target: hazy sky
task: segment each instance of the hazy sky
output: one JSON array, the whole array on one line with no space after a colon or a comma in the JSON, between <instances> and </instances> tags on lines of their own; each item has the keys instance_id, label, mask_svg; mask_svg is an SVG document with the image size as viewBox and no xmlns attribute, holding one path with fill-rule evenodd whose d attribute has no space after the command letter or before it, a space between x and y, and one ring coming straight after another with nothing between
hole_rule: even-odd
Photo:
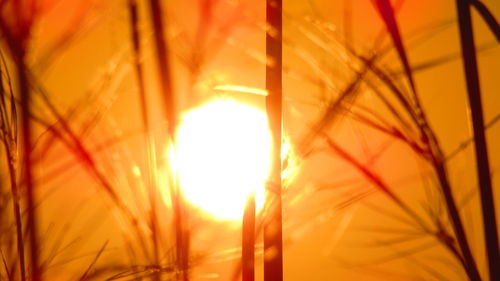
<instances>
[{"instance_id":1,"label":"hazy sky","mask_svg":"<svg viewBox=\"0 0 500 281\"><path fill-rule=\"evenodd\" d=\"M376 191L351 167L329 152L320 152L300 162L296 180L290 185L284 198L285 279L289 281L315 280L420 280L408 277L413 274L426 278L430 275L414 262L425 263L455 281L462 273L454 260L436 243L427 238L404 243L392 243L399 235L392 232L388 243L386 231L406 226L375 209L382 207L392 214L400 211ZM129 188L144 188L141 180L131 175L133 167L145 165L137 92L131 61L126 1L84 1L62 0L42 18L33 35L31 62L56 104L67 113L78 104L83 105L75 119L75 126L85 126L88 117L96 114L97 126L85 136L92 147L120 135L119 143L96 155L110 178L122 191L127 203L137 199ZM321 107L351 80L352 74L345 62L346 53L338 39L348 34L355 49L370 55L375 38L383 25L369 0L351 0L349 6L350 22L344 17L348 1L304 0L285 0L284 5L284 57L286 69L284 79L284 128L292 143L296 144L318 118ZM212 90L215 85L232 84L264 89L265 47L264 1L246 0L220 0L210 22L199 22L199 8L196 0L168 1L168 36L172 51L175 88L184 109L222 93ZM414 73L424 109L447 155L471 135L458 38L454 0L407 0L397 15L412 65L450 57L448 62ZM124 257L121 223L111 212L111 204L82 167L64 164L74 160L61 145L50 152L39 172L42 177L61 165L65 171L45 184L43 194L56 190L43 206L43 225L52 234L64 230L64 220L79 217L66 239L82 236L82 229L92 229L89 239L78 248L79 254L95 251L107 240L111 240L106 257L110 262ZM406 148L351 120L342 120L330 130L343 145L364 163L379 152L386 149L373 168L421 213L427 198L423 187L436 182L432 177L421 177L430 170ZM222 261L232 255L224 253L212 258L215 253L237 247L240 235L236 226L193 217L193 252L201 255L201 266L192 280L225 280L233 271L234 261ZM482 20L473 13L477 44L484 47L478 57L486 120L490 120L500 112L498 76L500 69L500 50ZM160 167L165 164L165 144L161 142L165 126L157 90L156 67L153 58L152 36L149 22L143 19L140 23L143 39L146 84ZM473 149L468 148L449 163L450 178L459 198L464 198L475 185ZM485 265L476 196L463 209L463 215L482 273ZM500 165L500 124L488 130L492 170L497 171ZM264 109L264 99L260 96L235 94L231 97ZM76 35L69 43L49 57L51 46L65 33ZM392 51L380 64L397 72L402 68ZM500 1L483 0L496 17L500 19ZM359 102L376 110L372 94L362 92ZM341 204L357 192L370 194L359 203ZM194 74L192 58L197 51L204 60L199 72ZM426 249L412 257L393 258L394 254L415 250L425 245ZM54 269L64 281L64 266ZM327 84L326 91L321 84L308 81L308 77ZM141 212L141 203L135 202L131 208ZM140 1L142 17L146 15L144 1ZM495 186L500 186L500 180L493 176ZM351 29L346 33L346 21Z\"/></svg>"}]
</instances>

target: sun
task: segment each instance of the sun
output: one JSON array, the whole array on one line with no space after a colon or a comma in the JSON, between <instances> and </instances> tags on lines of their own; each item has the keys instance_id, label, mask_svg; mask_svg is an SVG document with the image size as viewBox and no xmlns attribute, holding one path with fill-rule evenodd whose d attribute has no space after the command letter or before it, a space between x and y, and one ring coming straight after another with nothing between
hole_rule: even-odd
<instances>
[{"instance_id":1,"label":"sun","mask_svg":"<svg viewBox=\"0 0 500 281\"><path fill-rule=\"evenodd\" d=\"M250 194L256 193L257 211L263 206L264 185L267 178L270 164L271 138L266 115L263 111L251 106L229 99L219 99L208 103L192 110L183 115L177 133L175 165L184 197L192 204L218 220L238 220L242 218L245 204Z\"/></svg>"}]
</instances>

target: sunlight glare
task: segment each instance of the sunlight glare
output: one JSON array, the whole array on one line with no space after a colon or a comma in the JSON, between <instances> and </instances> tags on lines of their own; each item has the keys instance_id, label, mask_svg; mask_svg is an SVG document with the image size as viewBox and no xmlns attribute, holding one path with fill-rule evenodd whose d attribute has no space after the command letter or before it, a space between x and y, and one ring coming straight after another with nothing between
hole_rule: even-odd
<instances>
[{"instance_id":1,"label":"sunlight glare","mask_svg":"<svg viewBox=\"0 0 500 281\"><path fill-rule=\"evenodd\" d=\"M264 188L270 164L271 137L268 127L267 118L264 112L256 108L228 99L219 99L194 109L184 114L178 130L177 139L177 152L175 164L184 196L192 204L210 214L217 220L241 220L247 198L254 190L256 193L257 211L263 206Z\"/></svg>"}]
</instances>

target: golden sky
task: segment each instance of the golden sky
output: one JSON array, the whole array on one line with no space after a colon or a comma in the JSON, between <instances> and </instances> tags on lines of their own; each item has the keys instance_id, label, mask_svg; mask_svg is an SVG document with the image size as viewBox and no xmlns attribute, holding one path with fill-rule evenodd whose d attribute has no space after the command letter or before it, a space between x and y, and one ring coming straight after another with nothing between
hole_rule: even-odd
<instances>
[{"instance_id":1,"label":"golden sky","mask_svg":"<svg viewBox=\"0 0 500 281\"><path fill-rule=\"evenodd\" d=\"M147 216L146 191L150 173L141 118L136 78L134 73L128 14L125 0L92 1L74 0L46 0L41 3L43 14L33 29L28 60L30 67L47 90L52 101L68 118L85 143L93 152L99 167L117 189L124 201L137 216ZM405 217L395 205L380 193L354 168L334 154L326 150L321 142L315 142L316 153L304 159L296 159L295 178L287 182L284 193L284 276L287 281L318 280L437 280L429 272L430 267L452 280L465 280L466 276L458 264L441 245L427 237L403 241L408 225L390 215ZM195 108L213 99L228 97L265 111L264 97L258 94L219 91L216 86L233 85L263 90L265 85L265 1L245 0L213 0L215 5L209 21L197 0L163 1L167 12L167 40L171 48L171 65L174 87L181 111ZM367 56L377 51L372 45L384 26L370 0L285 0L284 5L284 108L284 131L293 151L319 118L327 103L335 98L353 78L351 66L360 67L343 46L346 35L353 48ZM110 241L100 262L104 265L128 261L130 232L124 219L97 182L64 146L56 142L36 168L39 184L41 233L48 249L59 242L66 246L47 273L47 280L72 280L89 262L104 242ZM423 108L447 156L471 137L472 131L468 109L456 18L455 0L406 0L397 16L412 66L445 58L445 62L414 72L416 84ZM425 214L426 206L441 206L431 169L406 146L344 115L327 131L350 153L375 171L419 214ZM189 217L192 230L193 280L228 280L236 268L240 239L239 222L221 222L196 213ZM168 151L165 141L166 128L158 85L152 33L146 1L139 0L140 22L145 80L156 160L155 179L165 200L158 200L165 245L159 250L167 252L171 233L168 229L171 216L165 173ZM481 274L487 274L479 210L473 148L469 146L448 162L449 176L459 202L464 202L462 215ZM500 65L500 49L494 37L477 14L473 14L485 118L488 123L500 113L499 77ZM500 186L496 172L500 166L500 125L496 124L487 131L494 187ZM399 87L408 89L398 58L392 49L378 64L394 72ZM356 102L390 119L372 93L364 86ZM482 0L493 14L500 19L500 1ZM34 109L53 123L53 118L36 99ZM257 281L262 279L261 253L258 249ZM385 37L382 46L390 46L389 37ZM348 10L352 16L347 20L344 13ZM139 228L148 228L144 221ZM136 261L145 261L139 254ZM36 136L43 135L38 127ZM498 192L495 201L500 204Z\"/></svg>"}]
</instances>

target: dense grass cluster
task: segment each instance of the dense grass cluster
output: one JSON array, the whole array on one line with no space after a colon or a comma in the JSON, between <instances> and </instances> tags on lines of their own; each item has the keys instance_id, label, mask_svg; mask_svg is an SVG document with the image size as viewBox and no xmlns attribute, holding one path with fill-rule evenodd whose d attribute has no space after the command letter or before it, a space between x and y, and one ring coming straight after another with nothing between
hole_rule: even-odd
<instances>
[{"instance_id":1,"label":"dense grass cluster","mask_svg":"<svg viewBox=\"0 0 500 281\"><path fill-rule=\"evenodd\" d=\"M499 47L500 27L493 13L479 0L456 0L457 19L440 23L417 34L403 34L398 15L405 2L384 0L363 1L363 6L377 14L381 28L374 40L363 45L353 39L357 31L352 22L352 1L344 1L343 26L341 32L321 16L293 17L280 0L266 0L265 24L256 19L248 20L243 1L197 0L192 34L183 31L171 17L176 1L143 0L114 0L110 6L125 12L120 15L127 34L126 51L116 50L116 57L94 72L105 70L84 100L67 108L58 102L65 94L52 92L43 80L52 60L77 41L79 34L98 17L92 4L81 4L78 23L59 35L45 53L37 49L40 22L46 21L56 4L49 1L25 0L0 0L0 122L1 158L0 173L0 280L16 281L71 280L200 280L196 270L219 259L232 261L227 279L254 281L262 259L264 281L281 281L287 272L286 247L299 231L320 220L324 224L337 225L334 214L363 205L377 216L385 216L399 227L380 229L385 239L375 244L395 252L380 261L405 260L415 268L407 277L395 274L395 278L431 280L500 280L500 252L491 160L486 133L500 118L485 120L477 58L481 52ZM199 105L208 98L197 92L211 83L207 69L219 54L239 44L231 35L236 32L240 20L265 35L265 50L244 49L238 54L256 59L265 71L265 106L273 139L273 153L264 212L255 215L255 198L248 199L239 238L242 245L213 254L197 250L197 236L207 222L201 219L183 197L177 177L161 154L175 145L177 127L183 110ZM473 136L450 154L446 152L428 116L415 75L421 71L427 71L454 60L462 60L469 105ZM55 208L46 202L52 191L47 186L65 190L71 198L80 194L69 189L73 183L55 181L76 166L78 171L75 182L81 177L102 196L99 204L83 196L82 205L107 213L91 219L90 228L75 215L47 217L45 211ZM128 115L139 126L132 135L138 139L130 154L121 149L126 134L110 134L111 138L99 138L92 132L113 118L108 106L118 94L117 85L122 83L124 70L132 85L137 115ZM316 157L334 157L334 163L325 160L318 170L327 169L326 183L342 177L333 174L335 165L341 165L354 174L358 186L340 183L324 188L337 195L324 197L321 184L303 175L294 183L284 176L294 158L282 154L282 145L287 137L304 168ZM409 47L425 42L441 30L455 26L459 32L461 53L418 64L410 62ZM385 155L386 149L395 142L415 163L419 191L408 195L390 178L391 174L377 170L377 162L387 159L395 167L404 162ZM469 146L474 147L478 183L469 197L458 195L448 163ZM81 250L97 223L105 217L112 217L117 227L89 253ZM478 193L477 212L484 235L471 236L462 207ZM497 41L492 45L476 46L471 11L475 11ZM387 143L366 159L353 143L364 143L366 136ZM311 122L305 116L311 112L315 119L297 134L288 133L295 125L287 122ZM292 80L319 95L288 90L286 82ZM373 205L367 199L379 193L392 210ZM346 145L344 127L364 132L354 134L355 140ZM312 221L300 217L307 209L320 211ZM437 261L427 260L430 247L439 247ZM48 161L61 155L64 163L46 166ZM302 60L313 72L293 66ZM315 108L299 113L290 113L311 105ZM360 264L353 264L353 270L366 269ZM340 236L345 231L339 226L335 230ZM54 230L53 225L62 225L60 232ZM347 186L346 197L338 195ZM338 279L334 276L324 276L325 280ZM94 21L90 29L100 29ZM415 194L425 194L424 198L416 198ZM61 73L60 82L68 78Z\"/></svg>"}]
</instances>

